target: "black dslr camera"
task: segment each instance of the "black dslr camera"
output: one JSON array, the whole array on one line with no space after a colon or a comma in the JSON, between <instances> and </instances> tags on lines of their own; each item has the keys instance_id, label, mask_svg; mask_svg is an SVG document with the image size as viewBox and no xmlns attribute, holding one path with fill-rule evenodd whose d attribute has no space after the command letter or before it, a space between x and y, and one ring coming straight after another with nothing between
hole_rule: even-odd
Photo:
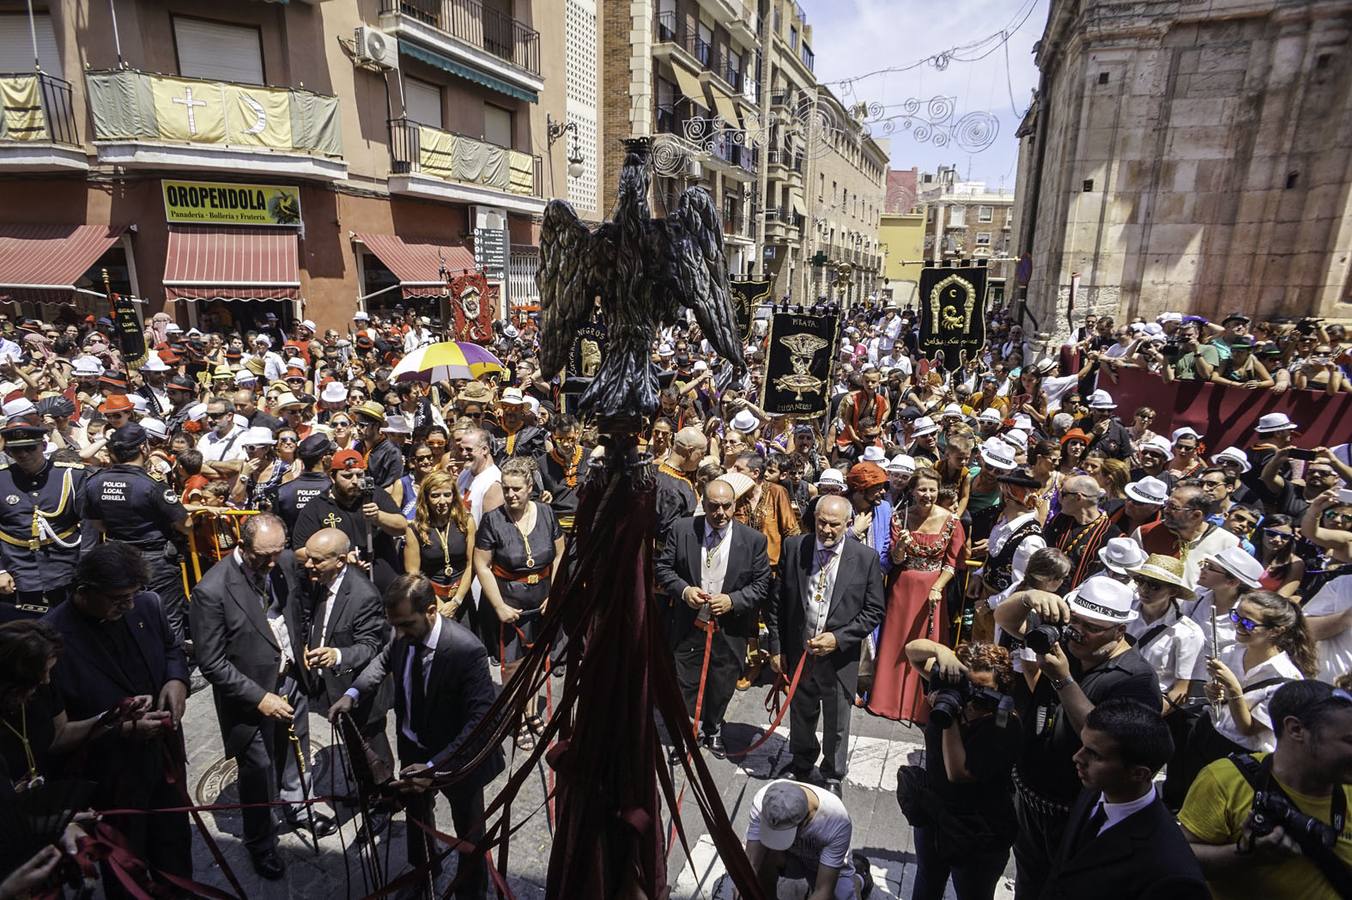
<instances>
[{"instance_id":1,"label":"black dslr camera","mask_svg":"<svg viewBox=\"0 0 1352 900\"><path fill-rule=\"evenodd\" d=\"M927 697L930 704L930 720L941 729L949 728L961 717L963 708L969 702L996 713L998 727L1005 727L1013 710L1013 699L995 690L976 686L965 677L956 682L934 681Z\"/></svg>"},{"instance_id":2,"label":"black dslr camera","mask_svg":"<svg viewBox=\"0 0 1352 900\"><path fill-rule=\"evenodd\" d=\"M1041 624L1027 631L1024 636L1025 646L1039 654L1045 654L1050 653L1054 644L1059 643L1064 643L1068 637L1068 629L1066 625L1046 624Z\"/></svg>"},{"instance_id":3,"label":"black dslr camera","mask_svg":"<svg viewBox=\"0 0 1352 900\"><path fill-rule=\"evenodd\" d=\"M1321 845L1328 850L1332 850L1337 842L1338 835L1331 826L1303 812L1280 793L1268 790L1259 790L1255 792L1250 822L1251 833L1255 839L1268 835L1278 826L1299 845Z\"/></svg>"}]
</instances>

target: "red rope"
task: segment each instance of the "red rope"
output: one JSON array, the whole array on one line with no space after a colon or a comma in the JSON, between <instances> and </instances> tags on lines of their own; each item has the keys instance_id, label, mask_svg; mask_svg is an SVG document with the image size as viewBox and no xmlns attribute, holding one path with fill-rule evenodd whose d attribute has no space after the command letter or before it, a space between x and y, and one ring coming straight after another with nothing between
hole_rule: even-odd
<instances>
[{"instance_id":1,"label":"red rope","mask_svg":"<svg viewBox=\"0 0 1352 900\"><path fill-rule=\"evenodd\" d=\"M787 713L805 668L809 656L805 648L790 679L784 699L780 704L776 715L766 730L758 739L745 749L738 752L726 754L727 758L735 760L745 758L761 746L773 735ZM771 687L766 703L767 707L780 689L778 680Z\"/></svg>"}]
</instances>

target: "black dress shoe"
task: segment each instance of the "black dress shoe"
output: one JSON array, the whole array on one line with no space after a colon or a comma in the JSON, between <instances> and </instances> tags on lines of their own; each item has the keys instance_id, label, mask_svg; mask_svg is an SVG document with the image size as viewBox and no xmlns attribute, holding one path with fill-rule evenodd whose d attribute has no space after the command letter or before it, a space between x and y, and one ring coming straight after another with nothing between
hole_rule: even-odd
<instances>
[{"instance_id":1,"label":"black dress shoe","mask_svg":"<svg viewBox=\"0 0 1352 900\"><path fill-rule=\"evenodd\" d=\"M250 857L253 868L264 879L276 881L282 878L285 871L285 865L276 849L269 849L256 853L250 853Z\"/></svg>"},{"instance_id":2,"label":"black dress shoe","mask_svg":"<svg viewBox=\"0 0 1352 900\"><path fill-rule=\"evenodd\" d=\"M720 732L704 733L703 740L704 746L709 749L712 755L718 759L726 759L727 754L725 746Z\"/></svg>"},{"instance_id":3,"label":"black dress shoe","mask_svg":"<svg viewBox=\"0 0 1352 900\"><path fill-rule=\"evenodd\" d=\"M823 786L834 795L843 800L843 789L841 779L827 777Z\"/></svg>"},{"instance_id":4,"label":"black dress shoe","mask_svg":"<svg viewBox=\"0 0 1352 900\"><path fill-rule=\"evenodd\" d=\"M304 813L295 816L288 814L286 820L289 826L294 830L308 830L317 838L322 838L333 834L339 829L334 818L319 811L313 811L313 823L310 814Z\"/></svg>"},{"instance_id":5,"label":"black dress shoe","mask_svg":"<svg viewBox=\"0 0 1352 900\"><path fill-rule=\"evenodd\" d=\"M875 885L871 872L871 865L869 859L861 852L856 851L852 855L852 862L856 872L861 878L861 883L859 893L860 900L868 900L874 889Z\"/></svg>"},{"instance_id":6,"label":"black dress shoe","mask_svg":"<svg viewBox=\"0 0 1352 900\"><path fill-rule=\"evenodd\" d=\"M386 812L374 811L369 814L369 829L361 825L359 816L355 821L358 827L355 843L360 844L367 843L368 833L374 841L378 841L381 834L386 831L390 823L390 817Z\"/></svg>"}]
</instances>

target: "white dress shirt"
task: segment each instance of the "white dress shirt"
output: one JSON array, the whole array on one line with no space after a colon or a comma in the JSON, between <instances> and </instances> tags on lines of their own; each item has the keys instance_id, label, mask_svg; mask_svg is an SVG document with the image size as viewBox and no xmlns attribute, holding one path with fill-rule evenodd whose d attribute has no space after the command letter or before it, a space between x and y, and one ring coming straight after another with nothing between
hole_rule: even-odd
<instances>
[{"instance_id":1,"label":"white dress shirt","mask_svg":"<svg viewBox=\"0 0 1352 900\"><path fill-rule=\"evenodd\" d=\"M730 547L731 523L720 530L716 530L708 523L706 517L706 531L700 556L700 571L701 589L713 596L723 592L723 585L726 575Z\"/></svg>"},{"instance_id":2,"label":"white dress shirt","mask_svg":"<svg viewBox=\"0 0 1352 900\"><path fill-rule=\"evenodd\" d=\"M405 715L400 723L400 729L406 738L422 746L421 742L412 727L412 705L413 701L412 678L413 652L405 654L401 682L405 697ZM423 653L423 667L424 689L431 673L432 663L442 627L442 616L435 616L432 628L418 647L419 652Z\"/></svg>"},{"instance_id":3,"label":"white dress shirt","mask_svg":"<svg viewBox=\"0 0 1352 900\"><path fill-rule=\"evenodd\" d=\"M818 541L814 541L814 555L808 581L807 614L808 638L822 634L825 628L838 571L843 541L837 541L835 546L829 548L825 547Z\"/></svg>"},{"instance_id":4,"label":"white dress shirt","mask_svg":"<svg viewBox=\"0 0 1352 900\"><path fill-rule=\"evenodd\" d=\"M348 565L344 564L328 587L324 601L324 608L319 643L319 647L328 646L329 625L332 613L336 603L337 594L346 575ZM341 650L333 648L337 658L333 666L341 665Z\"/></svg>"},{"instance_id":5,"label":"white dress shirt","mask_svg":"<svg viewBox=\"0 0 1352 900\"><path fill-rule=\"evenodd\" d=\"M1101 806L1106 816L1106 820L1097 833L1099 835L1127 818L1131 815L1144 809L1154 802L1156 795L1156 789L1153 785L1141 798L1123 803L1116 803L1108 802L1102 793L1092 809L1090 815L1091 819Z\"/></svg>"},{"instance_id":6,"label":"white dress shirt","mask_svg":"<svg viewBox=\"0 0 1352 900\"><path fill-rule=\"evenodd\" d=\"M245 430L236 424L224 438L214 429L204 434L198 441L197 448L206 462L219 462L245 459L247 455L241 441Z\"/></svg>"},{"instance_id":7,"label":"white dress shirt","mask_svg":"<svg viewBox=\"0 0 1352 900\"><path fill-rule=\"evenodd\" d=\"M281 656L279 674L285 673L294 658L288 627L281 608L275 601L270 579L264 576L264 582L259 597L270 629L279 648ZM235 561L246 575L247 582L250 570L245 566L242 551L237 547L234 552ZM258 586L249 581L251 588L258 590Z\"/></svg>"}]
</instances>

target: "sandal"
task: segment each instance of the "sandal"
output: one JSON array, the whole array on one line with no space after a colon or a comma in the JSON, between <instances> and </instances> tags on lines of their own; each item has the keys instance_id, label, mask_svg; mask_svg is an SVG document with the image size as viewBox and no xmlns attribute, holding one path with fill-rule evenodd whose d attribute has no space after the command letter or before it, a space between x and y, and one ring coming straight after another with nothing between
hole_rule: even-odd
<instances>
[{"instance_id":1,"label":"sandal","mask_svg":"<svg viewBox=\"0 0 1352 900\"><path fill-rule=\"evenodd\" d=\"M523 731L528 731L535 736L542 736L545 726L544 722L539 715L530 715L525 718L523 724Z\"/></svg>"},{"instance_id":2,"label":"sandal","mask_svg":"<svg viewBox=\"0 0 1352 900\"><path fill-rule=\"evenodd\" d=\"M535 749L536 744L535 735L529 727L523 724L522 728L518 731L515 741L517 748L523 751L529 752Z\"/></svg>"}]
</instances>

